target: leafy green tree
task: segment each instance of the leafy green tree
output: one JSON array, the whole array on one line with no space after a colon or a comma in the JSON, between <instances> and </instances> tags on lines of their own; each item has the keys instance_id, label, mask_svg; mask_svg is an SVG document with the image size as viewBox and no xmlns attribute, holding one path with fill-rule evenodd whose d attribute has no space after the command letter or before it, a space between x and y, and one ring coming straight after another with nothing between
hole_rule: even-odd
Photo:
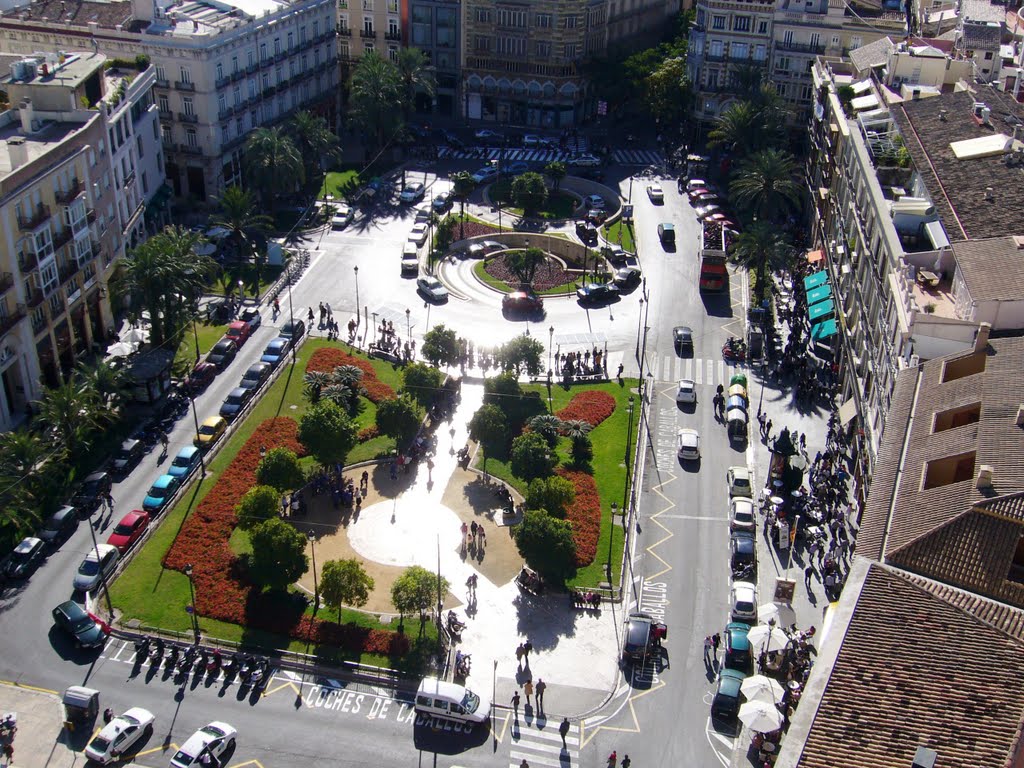
<instances>
[{"instance_id":1,"label":"leafy green tree","mask_svg":"<svg viewBox=\"0 0 1024 768\"><path fill-rule=\"evenodd\" d=\"M531 430L541 435L553 449L556 445L562 429L562 421L556 416L552 414L541 414L530 419L528 423Z\"/></svg>"},{"instance_id":2,"label":"leafy green tree","mask_svg":"<svg viewBox=\"0 0 1024 768\"><path fill-rule=\"evenodd\" d=\"M503 448L508 438L508 430L507 421L503 412L497 406L486 404L476 411L469 424L471 438L479 443L483 450L485 472L488 457Z\"/></svg>"},{"instance_id":3,"label":"leafy green tree","mask_svg":"<svg viewBox=\"0 0 1024 768\"><path fill-rule=\"evenodd\" d=\"M342 407L329 400L324 400L314 405L310 406L301 419L297 437L321 465L343 464L348 454L357 443L357 428Z\"/></svg>"},{"instance_id":4,"label":"leafy green tree","mask_svg":"<svg viewBox=\"0 0 1024 768\"><path fill-rule=\"evenodd\" d=\"M542 175L534 172L526 172L514 178L511 187L511 193L512 199L517 206L523 208L526 214L534 213L542 208L548 199L548 190Z\"/></svg>"},{"instance_id":5,"label":"leafy green tree","mask_svg":"<svg viewBox=\"0 0 1024 768\"><path fill-rule=\"evenodd\" d=\"M730 192L736 204L744 208L752 214L770 222L778 222L788 211L798 209L801 201L801 188L794 179L798 171L797 163L790 153L775 149L765 149L751 156L738 168L730 185Z\"/></svg>"},{"instance_id":6,"label":"leafy green tree","mask_svg":"<svg viewBox=\"0 0 1024 768\"><path fill-rule=\"evenodd\" d=\"M268 216L258 212L255 199L252 193L237 186L232 186L225 189L218 201L219 213L210 220L212 225L226 229L229 233L227 237L233 248L239 262L244 263L258 254L265 253L268 233L273 225L272 219Z\"/></svg>"},{"instance_id":7,"label":"leafy green tree","mask_svg":"<svg viewBox=\"0 0 1024 768\"><path fill-rule=\"evenodd\" d=\"M270 210L277 194L293 192L305 182L305 171L301 154L294 141L281 128L277 126L258 128L250 133L245 145L244 156L244 165L247 173L253 184L260 192L263 210Z\"/></svg>"},{"instance_id":8,"label":"leafy green tree","mask_svg":"<svg viewBox=\"0 0 1024 768\"><path fill-rule=\"evenodd\" d=\"M306 554L307 537L290 525L279 518L275 517L256 524L250 534L252 552L248 559L249 574L254 583L273 590L283 590L293 583L305 573L309 566L309 560Z\"/></svg>"},{"instance_id":9,"label":"leafy green tree","mask_svg":"<svg viewBox=\"0 0 1024 768\"><path fill-rule=\"evenodd\" d=\"M444 577L440 578L423 567L414 565L407 568L392 586L392 601L401 618L415 611L419 611L421 624L425 621L426 613L438 603L442 603L450 590L450 584Z\"/></svg>"},{"instance_id":10,"label":"leafy green tree","mask_svg":"<svg viewBox=\"0 0 1024 768\"><path fill-rule=\"evenodd\" d=\"M539 376L543 368L544 345L537 339L523 334L512 339L504 344L499 348L497 356L502 367L506 372L514 371L516 378L523 374L524 369L529 376Z\"/></svg>"},{"instance_id":11,"label":"leafy green tree","mask_svg":"<svg viewBox=\"0 0 1024 768\"><path fill-rule=\"evenodd\" d=\"M416 400L423 408L429 408L435 399L444 382L445 377L443 373L436 368L417 362L406 366L402 373L404 391Z\"/></svg>"},{"instance_id":12,"label":"leafy green tree","mask_svg":"<svg viewBox=\"0 0 1024 768\"><path fill-rule=\"evenodd\" d=\"M509 434L518 434L530 418L547 411L538 391L524 392L521 387L515 374L506 372L499 375L485 379L484 388L484 403L497 406L504 414L507 421ZM519 353L511 352L509 354L514 355ZM499 348L499 358L502 353Z\"/></svg>"},{"instance_id":13,"label":"leafy green tree","mask_svg":"<svg viewBox=\"0 0 1024 768\"><path fill-rule=\"evenodd\" d=\"M256 472L256 478L259 485L270 486L280 492L296 489L302 487L306 481L297 456L294 451L283 447L278 447L270 450L259 462Z\"/></svg>"},{"instance_id":14,"label":"leafy green tree","mask_svg":"<svg viewBox=\"0 0 1024 768\"><path fill-rule=\"evenodd\" d=\"M656 119L660 121L659 125L667 127L683 125L691 109L693 97L688 81L686 62L684 57L674 57L664 61L644 79L644 96L647 108Z\"/></svg>"},{"instance_id":15,"label":"leafy green tree","mask_svg":"<svg viewBox=\"0 0 1024 768\"><path fill-rule=\"evenodd\" d=\"M510 454L512 473L527 481L549 476L556 466L558 459L544 438L535 432L528 432L515 438L512 442Z\"/></svg>"},{"instance_id":16,"label":"leafy green tree","mask_svg":"<svg viewBox=\"0 0 1024 768\"><path fill-rule=\"evenodd\" d=\"M557 476L539 477L529 483L526 496L526 503L528 508L538 510L542 509L559 518L564 518L568 509L575 501L576 496L574 484L565 478Z\"/></svg>"},{"instance_id":17,"label":"leafy green tree","mask_svg":"<svg viewBox=\"0 0 1024 768\"><path fill-rule=\"evenodd\" d=\"M437 253L442 254L446 252L454 241L454 233L456 222L453 216L449 215L440 219L437 224L434 231L434 248Z\"/></svg>"},{"instance_id":18,"label":"leafy green tree","mask_svg":"<svg viewBox=\"0 0 1024 768\"><path fill-rule=\"evenodd\" d=\"M0 434L0 498L0 543L6 538L5 534L18 534L10 538L18 538L35 531L43 518L54 511L67 494L74 476L60 456L50 456L51 450L49 443L45 445L37 433L22 429Z\"/></svg>"},{"instance_id":19,"label":"leafy green tree","mask_svg":"<svg viewBox=\"0 0 1024 768\"><path fill-rule=\"evenodd\" d=\"M452 194L459 200L460 206L459 229L459 240L464 239L465 202L476 186L471 174L466 171L461 171L452 175L451 179L453 186Z\"/></svg>"},{"instance_id":20,"label":"leafy green tree","mask_svg":"<svg viewBox=\"0 0 1024 768\"><path fill-rule=\"evenodd\" d=\"M269 485L256 485L249 489L244 495L236 508L239 527L245 530L251 529L265 521L279 516L281 509L281 494L279 490Z\"/></svg>"},{"instance_id":21,"label":"leafy green tree","mask_svg":"<svg viewBox=\"0 0 1024 768\"><path fill-rule=\"evenodd\" d=\"M551 180L553 191L558 192L562 181L567 176L567 168L566 164L560 161L552 161L545 166L543 172L546 177Z\"/></svg>"},{"instance_id":22,"label":"leafy green tree","mask_svg":"<svg viewBox=\"0 0 1024 768\"><path fill-rule=\"evenodd\" d=\"M381 148L402 128L403 83L397 65L374 51L369 51L361 57L353 72L350 89L349 106L350 121L354 127L361 129L369 136L371 153Z\"/></svg>"},{"instance_id":23,"label":"leafy green tree","mask_svg":"<svg viewBox=\"0 0 1024 768\"><path fill-rule=\"evenodd\" d=\"M117 368L104 361L98 361L92 362L80 361L76 367L76 379L81 387L95 392L100 408L112 413L117 411L127 400L130 383L126 370L122 368Z\"/></svg>"},{"instance_id":24,"label":"leafy green tree","mask_svg":"<svg viewBox=\"0 0 1024 768\"><path fill-rule=\"evenodd\" d=\"M459 363L459 344L455 330L447 328L444 324L438 324L425 333L420 350L425 359L435 366L450 366Z\"/></svg>"},{"instance_id":25,"label":"leafy green tree","mask_svg":"<svg viewBox=\"0 0 1024 768\"><path fill-rule=\"evenodd\" d=\"M770 222L761 220L756 222L739 235L733 245L729 257L731 261L755 272L756 278L754 301L755 306L761 306L765 298L769 272L787 265L792 253L791 249L784 238Z\"/></svg>"},{"instance_id":26,"label":"leafy green tree","mask_svg":"<svg viewBox=\"0 0 1024 768\"><path fill-rule=\"evenodd\" d=\"M403 47L398 51L397 68L402 87L403 95L402 103L404 119L407 124L415 107L415 101L418 93L428 99L432 99L436 91L435 71L428 56L419 48Z\"/></svg>"},{"instance_id":27,"label":"leafy green tree","mask_svg":"<svg viewBox=\"0 0 1024 768\"><path fill-rule=\"evenodd\" d=\"M320 574L319 587L320 595L326 604L336 608L340 623L342 605L348 605L358 608L366 604L375 586L375 582L356 558L333 560L324 563Z\"/></svg>"},{"instance_id":28,"label":"leafy green tree","mask_svg":"<svg viewBox=\"0 0 1024 768\"><path fill-rule=\"evenodd\" d=\"M523 285L531 285L537 270L544 262L546 257L542 249L535 247L531 247L524 250L516 250L504 255L506 265Z\"/></svg>"},{"instance_id":29,"label":"leafy green tree","mask_svg":"<svg viewBox=\"0 0 1024 768\"><path fill-rule=\"evenodd\" d=\"M420 412L414 400L408 394L403 396L386 400L378 404L375 418L375 422L380 432L385 435L394 439L397 447L407 444L416 434L420 426L421 420Z\"/></svg>"},{"instance_id":30,"label":"leafy green tree","mask_svg":"<svg viewBox=\"0 0 1024 768\"><path fill-rule=\"evenodd\" d=\"M300 153L305 171L305 179L318 181L322 174L322 165L324 160L333 163L340 160L341 154L338 138L330 129L325 118L304 110L291 116L289 126Z\"/></svg>"},{"instance_id":31,"label":"leafy green tree","mask_svg":"<svg viewBox=\"0 0 1024 768\"><path fill-rule=\"evenodd\" d=\"M513 529L513 537L519 552L527 564L547 580L559 585L572 576L576 570L575 562L576 548L572 533L572 527L568 521L557 519L543 510L528 509L524 514L523 521Z\"/></svg>"}]
</instances>

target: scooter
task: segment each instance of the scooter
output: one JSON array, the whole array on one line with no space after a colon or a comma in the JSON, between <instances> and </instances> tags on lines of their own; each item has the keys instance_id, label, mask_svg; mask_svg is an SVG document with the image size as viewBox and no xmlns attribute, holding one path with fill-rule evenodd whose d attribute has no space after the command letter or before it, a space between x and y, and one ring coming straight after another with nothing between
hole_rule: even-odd
<instances>
[{"instance_id":1,"label":"scooter","mask_svg":"<svg viewBox=\"0 0 1024 768\"><path fill-rule=\"evenodd\" d=\"M219 650L215 649L209 656L205 666L206 672L211 675L216 675L220 670L222 666L222 657Z\"/></svg>"},{"instance_id":2,"label":"scooter","mask_svg":"<svg viewBox=\"0 0 1024 768\"><path fill-rule=\"evenodd\" d=\"M455 612L450 610L447 615L447 628L450 634L452 634L456 640L461 640L461 634L467 625L459 620Z\"/></svg>"},{"instance_id":3,"label":"scooter","mask_svg":"<svg viewBox=\"0 0 1024 768\"><path fill-rule=\"evenodd\" d=\"M226 677L232 677L237 673L239 668L241 659L240 654L236 653L222 663L222 668Z\"/></svg>"},{"instance_id":4,"label":"scooter","mask_svg":"<svg viewBox=\"0 0 1024 768\"><path fill-rule=\"evenodd\" d=\"M460 651L457 651L456 656L454 672L456 677L467 678L470 674L471 662L471 658L470 654L464 654Z\"/></svg>"},{"instance_id":5,"label":"scooter","mask_svg":"<svg viewBox=\"0 0 1024 768\"><path fill-rule=\"evenodd\" d=\"M149 655L150 660L156 665L159 664L163 655L165 646L164 642L161 638L157 638L154 643Z\"/></svg>"},{"instance_id":6,"label":"scooter","mask_svg":"<svg viewBox=\"0 0 1024 768\"><path fill-rule=\"evenodd\" d=\"M262 689L266 683L269 671L269 663L267 659L260 657L255 660L253 669L250 675L249 681L253 689L258 691Z\"/></svg>"},{"instance_id":7,"label":"scooter","mask_svg":"<svg viewBox=\"0 0 1024 768\"><path fill-rule=\"evenodd\" d=\"M179 661L179 651L178 646L174 645L169 650L166 659L165 668L170 671L175 668Z\"/></svg>"},{"instance_id":8,"label":"scooter","mask_svg":"<svg viewBox=\"0 0 1024 768\"><path fill-rule=\"evenodd\" d=\"M202 675L205 671L208 658L208 652L204 649L200 649L196 657L194 664L194 669L197 675Z\"/></svg>"},{"instance_id":9,"label":"scooter","mask_svg":"<svg viewBox=\"0 0 1024 768\"><path fill-rule=\"evenodd\" d=\"M134 641L135 655L136 659L139 661L148 657L150 639L146 635L138 638Z\"/></svg>"},{"instance_id":10,"label":"scooter","mask_svg":"<svg viewBox=\"0 0 1024 768\"><path fill-rule=\"evenodd\" d=\"M725 360L731 362L744 362L746 353L746 345L740 340L731 337L722 348L722 354Z\"/></svg>"},{"instance_id":11,"label":"scooter","mask_svg":"<svg viewBox=\"0 0 1024 768\"><path fill-rule=\"evenodd\" d=\"M196 653L194 646L189 646L182 654L176 668L179 673L187 673L194 661Z\"/></svg>"}]
</instances>

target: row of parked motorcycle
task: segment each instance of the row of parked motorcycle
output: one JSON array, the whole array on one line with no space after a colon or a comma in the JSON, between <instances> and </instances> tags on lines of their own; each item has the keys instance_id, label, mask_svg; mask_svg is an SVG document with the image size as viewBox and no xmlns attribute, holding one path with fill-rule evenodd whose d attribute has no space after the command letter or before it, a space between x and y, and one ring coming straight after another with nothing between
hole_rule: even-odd
<instances>
[{"instance_id":1,"label":"row of parked motorcycle","mask_svg":"<svg viewBox=\"0 0 1024 768\"><path fill-rule=\"evenodd\" d=\"M208 676L214 680L223 672L226 682L237 677L243 687L250 686L255 690L261 690L267 683L270 673L270 663L268 659L257 655L237 653L226 656L218 649L207 649L198 645L183 646L166 642L161 638L150 639L147 635L135 639L135 664L141 666L147 659L153 669L158 669L162 664L167 671L184 677L193 672L197 677Z\"/></svg>"}]
</instances>

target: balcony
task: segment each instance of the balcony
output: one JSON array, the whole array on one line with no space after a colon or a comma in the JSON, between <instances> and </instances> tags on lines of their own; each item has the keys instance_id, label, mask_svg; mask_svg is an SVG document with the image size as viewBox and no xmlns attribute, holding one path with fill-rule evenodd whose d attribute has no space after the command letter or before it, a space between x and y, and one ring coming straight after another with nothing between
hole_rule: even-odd
<instances>
[{"instance_id":1,"label":"balcony","mask_svg":"<svg viewBox=\"0 0 1024 768\"><path fill-rule=\"evenodd\" d=\"M9 331L21 320L26 316L26 307L22 304L17 304L14 311L11 313L0 316L0 335L6 334Z\"/></svg>"},{"instance_id":2,"label":"balcony","mask_svg":"<svg viewBox=\"0 0 1024 768\"><path fill-rule=\"evenodd\" d=\"M244 69L239 69L231 73L230 78L230 82L235 82L245 78L246 72Z\"/></svg>"},{"instance_id":3,"label":"balcony","mask_svg":"<svg viewBox=\"0 0 1024 768\"><path fill-rule=\"evenodd\" d=\"M154 82L155 87L167 89L171 88L170 87L170 83L168 79L164 79L156 78Z\"/></svg>"},{"instance_id":4,"label":"balcony","mask_svg":"<svg viewBox=\"0 0 1024 768\"><path fill-rule=\"evenodd\" d=\"M65 282L71 279L79 270L77 263L71 262L59 265L58 273L62 282Z\"/></svg>"},{"instance_id":5,"label":"balcony","mask_svg":"<svg viewBox=\"0 0 1024 768\"><path fill-rule=\"evenodd\" d=\"M246 66L245 73L248 74L252 74L258 71L260 64L252 63Z\"/></svg>"},{"instance_id":6,"label":"balcony","mask_svg":"<svg viewBox=\"0 0 1024 768\"><path fill-rule=\"evenodd\" d=\"M19 255L18 258L19 269L22 274L27 274L38 266L38 259L35 253L22 251Z\"/></svg>"},{"instance_id":7,"label":"balcony","mask_svg":"<svg viewBox=\"0 0 1024 768\"><path fill-rule=\"evenodd\" d=\"M201 156L203 153L202 149L200 146L185 144L179 144L178 148L181 152L186 154L193 155Z\"/></svg>"},{"instance_id":8,"label":"balcony","mask_svg":"<svg viewBox=\"0 0 1024 768\"><path fill-rule=\"evenodd\" d=\"M812 55L823 55L826 50L826 45L814 45L789 41L775 41L775 47L777 51L787 51Z\"/></svg>"},{"instance_id":9,"label":"balcony","mask_svg":"<svg viewBox=\"0 0 1024 768\"><path fill-rule=\"evenodd\" d=\"M218 112L218 119L222 121L227 119L231 117L234 112L234 107L226 107Z\"/></svg>"},{"instance_id":10,"label":"balcony","mask_svg":"<svg viewBox=\"0 0 1024 768\"><path fill-rule=\"evenodd\" d=\"M45 297L43 291L37 288L30 291L28 299L28 307L33 309L39 306L43 303Z\"/></svg>"},{"instance_id":11,"label":"balcony","mask_svg":"<svg viewBox=\"0 0 1024 768\"><path fill-rule=\"evenodd\" d=\"M198 115L182 112L178 112L178 118L180 122L194 124L198 123Z\"/></svg>"},{"instance_id":12,"label":"balcony","mask_svg":"<svg viewBox=\"0 0 1024 768\"><path fill-rule=\"evenodd\" d=\"M94 223L96 219L96 212L94 208L88 208L86 212L86 218L89 223Z\"/></svg>"},{"instance_id":13,"label":"balcony","mask_svg":"<svg viewBox=\"0 0 1024 768\"><path fill-rule=\"evenodd\" d=\"M34 231L50 219L51 213L49 206L40 202L30 215L18 215L18 222L19 228L23 231Z\"/></svg>"},{"instance_id":14,"label":"balcony","mask_svg":"<svg viewBox=\"0 0 1024 768\"><path fill-rule=\"evenodd\" d=\"M73 233L70 227L65 227L55 233L53 237L53 247L55 251L59 249L68 243L72 239Z\"/></svg>"},{"instance_id":15,"label":"balcony","mask_svg":"<svg viewBox=\"0 0 1024 768\"><path fill-rule=\"evenodd\" d=\"M176 90L182 91L193 92L195 91L195 86L193 82L187 81L175 81L174 86Z\"/></svg>"},{"instance_id":16,"label":"balcony","mask_svg":"<svg viewBox=\"0 0 1024 768\"><path fill-rule=\"evenodd\" d=\"M165 120L173 120L173 112L169 110L159 109L158 114L159 118Z\"/></svg>"},{"instance_id":17,"label":"balcony","mask_svg":"<svg viewBox=\"0 0 1024 768\"><path fill-rule=\"evenodd\" d=\"M402 38L400 31L388 31L384 36L386 41L392 41L401 42Z\"/></svg>"},{"instance_id":18,"label":"balcony","mask_svg":"<svg viewBox=\"0 0 1024 768\"><path fill-rule=\"evenodd\" d=\"M223 76L215 80L215 87L219 89L226 86L231 82L231 78L228 76Z\"/></svg>"},{"instance_id":19,"label":"balcony","mask_svg":"<svg viewBox=\"0 0 1024 768\"><path fill-rule=\"evenodd\" d=\"M363 28L360 32L360 37L367 39L373 39L376 37L375 33L372 29L368 30Z\"/></svg>"},{"instance_id":20,"label":"balcony","mask_svg":"<svg viewBox=\"0 0 1024 768\"><path fill-rule=\"evenodd\" d=\"M76 177L72 182L70 188L66 190L58 190L55 194L55 198L58 203L66 205L73 201L82 191L82 187L80 182Z\"/></svg>"},{"instance_id":21,"label":"balcony","mask_svg":"<svg viewBox=\"0 0 1024 768\"><path fill-rule=\"evenodd\" d=\"M166 151L175 151L175 144L171 141L167 140L163 140L162 143L163 149Z\"/></svg>"},{"instance_id":22,"label":"balcony","mask_svg":"<svg viewBox=\"0 0 1024 768\"><path fill-rule=\"evenodd\" d=\"M352 32L351 28L338 26L337 31L337 35L344 37L351 37Z\"/></svg>"},{"instance_id":23,"label":"balcony","mask_svg":"<svg viewBox=\"0 0 1024 768\"><path fill-rule=\"evenodd\" d=\"M279 51L274 54L273 58L273 62L278 63L282 62L288 57L288 53L284 51Z\"/></svg>"},{"instance_id":24,"label":"balcony","mask_svg":"<svg viewBox=\"0 0 1024 768\"><path fill-rule=\"evenodd\" d=\"M0 296L14 286L14 278L11 272L5 272L0 275Z\"/></svg>"}]
</instances>

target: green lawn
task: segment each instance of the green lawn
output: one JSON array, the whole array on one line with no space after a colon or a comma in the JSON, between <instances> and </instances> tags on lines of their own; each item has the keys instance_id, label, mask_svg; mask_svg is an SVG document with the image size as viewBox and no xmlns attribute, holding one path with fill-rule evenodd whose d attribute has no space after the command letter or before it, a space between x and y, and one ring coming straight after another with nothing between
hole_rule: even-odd
<instances>
[{"instance_id":1,"label":"green lawn","mask_svg":"<svg viewBox=\"0 0 1024 768\"><path fill-rule=\"evenodd\" d=\"M187 516L199 503L257 427L266 419L281 415L299 419L308 406L302 394L302 376L307 362L315 350L330 343L321 339L309 339L299 351L296 364L288 367L264 395L254 409L209 465L207 477L191 486L165 515L160 527L113 585L111 591L112 600L125 621L137 619L146 627L182 632L190 630L191 619L184 609L190 601L188 579L180 572L163 569L162 561ZM288 648L293 651L307 652L306 643L200 617L199 624L203 632L222 639L273 648ZM377 438L354 448L348 463L354 463L391 449L392 441L387 438ZM372 360L378 377L396 389L400 387L400 371L386 361ZM341 619L372 627L382 627L374 617L355 611L343 611ZM374 422L375 406L364 399L364 407L357 419L360 426ZM234 551L244 551L248 545L247 537L235 534L231 541ZM307 649L324 659L337 659L334 649ZM436 631L428 627L421 644L427 646L434 642ZM388 665L392 661L382 657L363 657L362 662ZM410 656L416 659L423 649L419 649Z\"/></svg>"},{"instance_id":2,"label":"green lawn","mask_svg":"<svg viewBox=\"0 0 1024 768\"><path fill-rule=\"evenodd\" d=\"M277 265L264 265L260 272L260 278L257 286L255 263L246 263L241 265L235 264L226 267L227 272L231 275L232 295L237 296L237 284L239 280L243 281L246 297L252 298L257 289L260 296L280 277L284 267ZM219 275L207 283L207 291L223 295L223 286Z\"/></svg>"},{"instance_id":3,"label":"green lawn","mask_svg":"<svg viewBox=\"0 0 1024 768\"><path fill-rule=\"evenodd\" d=\"M629 399L637 382L627 378L622 386L616 382L571 385L569 389L557 383L551 386L551 411L556 413L567 405L577 392L587 389L591 389L607 392L617 399L617 407L613 414L590 433L594 455L591 466L602 504L601 532L595 561L588 566L577 571L576 576L568 582L569 586L581 588L594 587L607 580L606 567L611 549L612 583L618 583L624 542L624 533L619 516L613 522L611 518L611 502L622 508L626 474L625 457L629 423ZM509 462L503 457L488 458L486 466L488 472L513 486L523 494L526 483L512 474ZM570 462L568 439L562 438L557 448L561 465ZM543 383L523 386L523 391L535 391L540 393L546 405L548 401L548 389ZM635 396L632 430L635 434L639 412L639 399ZM478 457L476 467L483 468L482 457ZM635 457L630 446L630 462Z\"/></svg>"},{"instance_id":4,"label":"green lawn","mask_svg":"<svg viewBox=\"0 0 1024 768\"><path fill-rule=\"evenodd\" d=\"M321 200L327 195L331 195L337 199L345 199L351 194L355 192L362 183L358 171L354 169L330 172L326 175L318 196Z\"/></svg>"},{"instance_id":5,"label":"green lawn","mask_svg":"<svg viewBox=\"0 0 1024 768\"><path fill-rule=\"evenodd\" d=\"M635 244L632 225L624 224L621 219L612 224L603 228L603 233L606 240L610 243L617 244L627 251L635 253Z\"/></svg>"},{"instance_id":6,"label":"green lawn","mask_svg":"<svg viewBox=\"0 0 1024 768\"><path fill-rule=\"evenodd\" d=\"M177 349L173 366L174 374L181 376L187 374L196 363L195 340L198 336L199 352L200 359L207 354L210 350L223 336L227 328L227 324L213 324L196 321L194 334L191 327L187 328Z\"/></svg>"}]
</instances>

